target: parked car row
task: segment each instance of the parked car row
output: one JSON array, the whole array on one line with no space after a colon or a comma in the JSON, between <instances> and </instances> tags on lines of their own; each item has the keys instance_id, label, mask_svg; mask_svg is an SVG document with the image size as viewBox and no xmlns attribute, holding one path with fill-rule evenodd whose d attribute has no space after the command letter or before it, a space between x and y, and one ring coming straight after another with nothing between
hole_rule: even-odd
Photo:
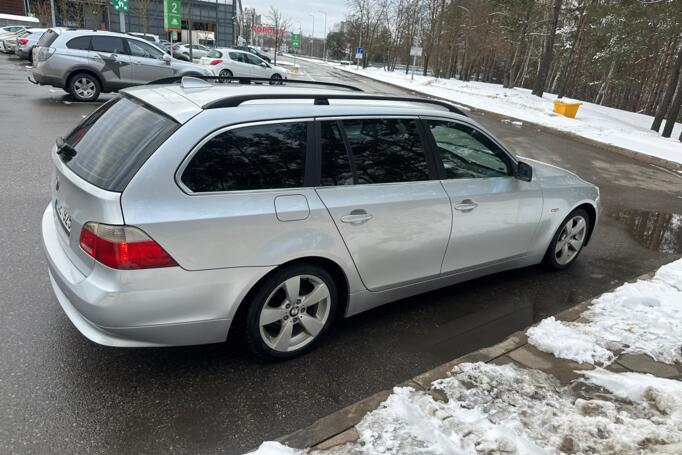
<instances>
[{"instance_id":1,"label":"parked car row","mask_svg":"<svg viewBox=\"0 0 682 455\"><path fill-rule=\"evenodd\" d=\"M66 90L78 101L95 101L101 93L116 91L126 87L145 84L157 80L177 76L210 76L214 74L203 66L176 59L151 42L138 36L113 32L92 30L69 30L55 28L46 30L33 50L32 82L41 85L48 85Z\"/></svg>"}]
</instances>

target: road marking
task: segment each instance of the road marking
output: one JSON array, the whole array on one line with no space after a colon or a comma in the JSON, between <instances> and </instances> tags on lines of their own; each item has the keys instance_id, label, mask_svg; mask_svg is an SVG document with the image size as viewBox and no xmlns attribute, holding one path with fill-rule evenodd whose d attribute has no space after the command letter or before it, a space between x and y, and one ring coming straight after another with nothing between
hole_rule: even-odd
<instances>
[{"instance_id":1,"label":"road marking","mask_svg":"<svg viewBox=\"0 0 682 455\"><path fill-rule=\"evenodd\" d=\"M649 163L649 165L660 170L669 174L675 176L679 178L682 178L682 171L672 171L657 165Z\"/></svg>"}]
</instances>

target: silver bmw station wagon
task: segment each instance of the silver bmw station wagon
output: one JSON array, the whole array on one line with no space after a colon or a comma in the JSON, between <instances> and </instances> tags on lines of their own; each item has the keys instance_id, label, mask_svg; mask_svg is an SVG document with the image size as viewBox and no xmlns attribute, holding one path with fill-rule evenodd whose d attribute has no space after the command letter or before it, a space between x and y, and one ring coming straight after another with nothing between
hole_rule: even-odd
<instances>
[{"instance_id":1,"label":"silver bmw station wagon","mask_svg":"<svg viewBox=\"0 0 682 455\"><path fill-rule=\"evenodd\" d=\"M557 270L571 266L591 237L599 215L599 189L564 169L515 156L498 140L454 106L440 101L367 94L341 87L303 87L293 80L280 85L254 85L252 81L213 84L196 78L184 78L176 83L129 88L94 112L55 145L51 155L55 166L52 197L41 222L52 287L66 314L83 335L99 344L122 347L190 345L225 341L230 330L240 330L249 347L258 355L285 359L312 348L337 317L351 316L382 304L491 273L540 263Z\"/></svg>"}]
</instances>

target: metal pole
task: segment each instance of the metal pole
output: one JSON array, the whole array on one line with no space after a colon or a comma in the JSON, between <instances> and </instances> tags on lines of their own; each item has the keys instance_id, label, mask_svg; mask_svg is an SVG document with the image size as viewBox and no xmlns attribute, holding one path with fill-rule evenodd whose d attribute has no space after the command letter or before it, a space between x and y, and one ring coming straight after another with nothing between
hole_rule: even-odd
<instances>
[{"instance_id":1,"label":"metal pole","mask_svg":"<svg viewBox=\"0 0 682 455\"><path fill-rule=\"evenodd\" d=\"M120 29L121 34L126 32L125 19L124 13L121 10L119 13Z\"/></svg>"},{"instance_id":2,"label":"metal pole","mask_svg":"<svg viewBox=\"0 0 682 455\"><path fill-rule=\"evenodd\" d=\"M56 27L55 9L54 0L50 0L51 12L52 27Z\"/></svg>"},{"instance_id":3,"label":"metal pole","mask_svg":"<svg viewBox=\"0 0 682 455\"><path fill-rule=\"evenodd\" d=\"M326 12L321 11L324 15L324 32L323 51L323 58L326 63L327 60L326 49L327 29L326 23L327 19L327 17Z\"/></svg>"},{"instance_id":4,"label":"metal pole","mask_svg":"<svg viewBox=\"0 0 682 455\"><path fill-rule=\"evenodd\" d=\"M313 19L312 26L311 45L311 56L314 57L314 40L315 22L315 18L314 14L308 14L311 15Z\"/></svg>"}]
</instances>

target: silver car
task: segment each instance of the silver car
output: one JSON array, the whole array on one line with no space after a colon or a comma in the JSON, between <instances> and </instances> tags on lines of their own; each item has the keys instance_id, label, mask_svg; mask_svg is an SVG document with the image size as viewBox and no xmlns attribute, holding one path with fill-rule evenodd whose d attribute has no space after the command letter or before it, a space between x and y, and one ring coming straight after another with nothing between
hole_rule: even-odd
<instances>
[{"instance_id":1,"label":"silver car","mask_svg":"<svg viewBox=\"0 0 682 455\"><path fill-rule=\"evenodd\" d=\"M108 346L171 346L223 342L234 329L258 355L281 358L294 356L312 348L337 317L348 317L385 303L488 274L544 262L551 269L560 270L572 265L592 235L599 213L599 189L566 170L513 155L501 142L453 106L437 101L388 97L334 89L271 85L210 84L194 78L184 78L182 84L130 88L95 111L53 148L52 198L42 218L42 233L54 294L71 321L89 339Z\"/></svg>"},{"instance_id":2,"label":"silver car","mask_svg":"<svg viewBox=\"0 0 682 455\"><path fill-rule=\"evenodd\" d=\"M46 29L32 28L27 30L16 38L16 45L15 54L20 57L32 61L32 50L41 37L45 33Z\"/></svg>"},{"instance_id":3,"label":"silver car","mask_svg":"<svg viewBox=\"0 0 682 455\"><path fill-rule=\"evenodd\" d=\"M101 92L112 92L128 87L170 77L190 75L199 76L210 76L212 73L201 66L174 59L168 54L153 44L141 38L124 34L104 31L49 29L34 46L32 76L36 83L65 89L78 101L95 101Z\"/></svg>"}]
</instances>

